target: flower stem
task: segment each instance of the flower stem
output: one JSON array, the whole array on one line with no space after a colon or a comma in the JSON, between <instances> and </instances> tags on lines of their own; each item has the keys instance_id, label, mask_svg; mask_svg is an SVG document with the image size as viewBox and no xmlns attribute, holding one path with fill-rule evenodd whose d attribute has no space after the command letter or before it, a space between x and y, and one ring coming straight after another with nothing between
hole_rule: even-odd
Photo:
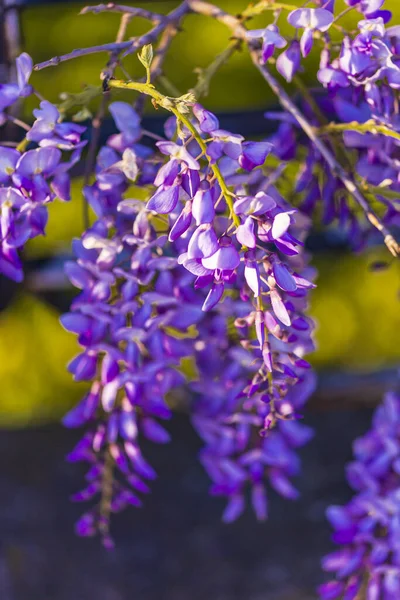
<instances>
[{"instance_id":1,"label":"flower stem","mask_svg":"<svg viewBox=\"0 0 400 600\"><path fill-rule=\"evenodd\" d=\"M209 162L210 167L218 182L230 212L230 217L236 226L240 226L240 218L234 213L232 195L227 186L220 170L217 164L213 163L207 155L207 145L188 118L179 110L178 105L182 100L178 98L173 98L165 96L155 89L154 85L137 82L124 82L120 80L112 79L108 81L108 86L112 88L134 90L150 96L154 101L158 105L173 113L180 122L188 129L195 139Z\"/></svg>"},{"instance_id":2,"label":"flower stem","mask_svg":"<svg viewBox=\"0 0 400 600\"><path fill-rule=\"evenodd\" d=\"M400 133L382 124L375 122L372 118L363 123L357 122L356 121L345 123L328 123L316 130L319 134L340 133L347 131L354 131L363 134L382 135L400 140Z\"/></svg>"},{"instance_id":3,"label":"flower stem","mask_svg":"<svg viewBox=\"0 0 400 600\"><path fill-rule=\"evenodd\" d=\"M207 148L206 144L190 121L186 116L181 113L176 109L172 110L175 115L189 130L192 134L207 158L209 162L211 170L212 170L220 186L222 193L229 208L231 218L236 227L240 225L240 218L234 213L232 196L228 189L221 172L217 164L211 162L207 154Z\"/></svg>"},{"instance_id":4,"label":"flower stem","mask_svg":"<svg viewBox=\"0 0 400 600\"><path fill-rule=\"evenodd\" d=\"M16 150L20 152L21 153L25 152L26 149L29 143L29 141L26 137L17 145Z\"/></svg>"}]
</instances>

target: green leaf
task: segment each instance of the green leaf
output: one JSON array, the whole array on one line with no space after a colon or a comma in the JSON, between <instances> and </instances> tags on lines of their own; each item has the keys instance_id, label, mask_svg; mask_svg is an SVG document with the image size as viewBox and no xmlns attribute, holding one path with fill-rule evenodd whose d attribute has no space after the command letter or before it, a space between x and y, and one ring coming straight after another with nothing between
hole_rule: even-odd
<instances>
[{"instance_id":1,"label":"green leaf","mask_svg":"<svg viewBox=\"0 0 400 600\"><path fill-rule=\"evenodd\" d=\"M149 69L151 65L153 58L153 48L151 44L148 44L144 46L143 47L140 54L138 54L138 57L140 61L146 69Z\"/></svg>"}]
</instances>

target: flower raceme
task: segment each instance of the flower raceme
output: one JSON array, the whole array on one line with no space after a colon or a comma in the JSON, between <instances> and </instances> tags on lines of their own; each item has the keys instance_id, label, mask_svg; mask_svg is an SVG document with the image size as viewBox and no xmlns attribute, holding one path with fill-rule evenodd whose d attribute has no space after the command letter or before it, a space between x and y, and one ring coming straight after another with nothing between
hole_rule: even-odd
<instances>
[{"instance_id":1,"label":"flower raceme","mask_svg":"<svg viewBox=\"0 0 400 600\"><path fill-rule=\"evenodd\" d=\"M80 160L81 152L86 143L80 139L86 128L75 123L59 122L60 115L56 107L47 101L42 101L39 109L34 110L35 121L21 144L15 148L0 145L0 196L1 216L0 225L1 231L0 272L17 282L21 282L23 278L23 270L19 252L28 240L39 235L44 235L48 216L48 205L57 197L64 201L70 201L70 181L68 170ZM32 59L24 52L17 60L18 83L0 85L0 110L3 111L22 97L27 97L33 93L33 87L28 83L33 67ZM68 152L67 158L63 160L63 151Z\"/></svg>"},{"instance_id":2,"label":"flower raceme","mask_svg":"<svg viewBox=\"0 0 400 600\"><path fill-rule=\"evenodd\" d=\"M385 395L382 405L377 408L373 418L371 431L355 441L353 447L355 460L347 466L347 479L356 494L346 506L330 506L326 514L334 530L333 541L342 548L324 557L322 564L324 570L335 575L335 580L322 585L319 590L321 600L333 600L344 597L355 598L361 590L365 590L366 598L394 600L400 596L400 548L399 543L400 521L400 506L399 502L400 486L399 464L400 460L399 430L400 418L400 395L394 392L390 392Z\"/></svg>"},{"instance_id":3,"label":"flower raceme","mask_svg":"<svg viewBox=\"0 0 400 600\"><path fill-rule=\"evenodd\" d=\"M294 449L311 437L308 428L294 422L312 389L313 379L303 355L312 349L312 323L302 312L306 307L306 292L314 286L305 277L302 244L310 221L298 218L273 187L268 195L260 190L260 180L251 183L252 172L262 166L272 146L267 142L246 142L242 137L219 129L218 118L196 104L193 111L193 124L209 144L204 154L189 131L181 131L177 141L158 141L151 162L159 167L152 175L155 192L146 203L125 197L130 185L124 162L139 164L135 185L149 185L140 168L144 149L139 140L116 150L113 136L97 155L96 182L83 191L99 220L73 245L77 261L66 263L66 272L72 283L82 291L61 321L66 329L77 334L83 350L68 367L76 379L93 381L87 396L65 417L65 425L74 427L86 424L90 431L68 458L89 462L88 487L74 497L83 501L99 495L99 501L80 519L76 530L83 535L102 533L106 546L111 544L108 529L109 514L129 504L140 506L139 493L149 491L146 481L156 476L139 448L143 437L162 444L169 439L158 420L171 417L165 396L184 381L179 362L188 355L198 357L198 371L205 367L198 344L213 348L210 332L217 318L225 324L234 319L238 338L236 351L229 350L229 362L240 376L226 399L205 398L200 386L193 382L193 393L200 398L193 408L193 423L207 444L200 458L215 483L212 492L226 495L229 501L224 519L230 520L241 512L231 506L242 503L246 487L256 485L256 515L264 519L264 483L269 477L277 492L290 499L297 495L289 480L300 468ZM223 438L227 429L235 439L236 420L247 422L256 434L253 465L251 440L228 449L220 442L208 443L206 418L202 414L206 407L215 416L214 429ZM247 465L232 468L243 472L240 483L226 480L240 450ZM221 355L221 371L216 386L225 389L226 349L233 343L227 336ZM232 199L232 214L213 173L219 168ZM286 448L287 456L284 468L272 456L278 447ZM117 124L116 112L128 112L128 105L109 105ZM208 468L211 455L222 470L216 481L216 473ZM264 434L282 421L271 442ZM105 478L111 480L107 502L103 491ZM186 335L191 327L197 327L198 339ZM171 122L166 129L174 136ZM249 195L243 195L246 181Z\"/></svg>"}]
</instances>

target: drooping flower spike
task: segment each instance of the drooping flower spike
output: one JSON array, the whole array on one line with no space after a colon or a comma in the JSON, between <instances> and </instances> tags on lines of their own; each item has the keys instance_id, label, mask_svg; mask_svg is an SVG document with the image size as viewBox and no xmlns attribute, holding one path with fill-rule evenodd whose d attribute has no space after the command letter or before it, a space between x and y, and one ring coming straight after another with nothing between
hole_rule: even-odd
<instances>
[{"instance_id":1,"label":"drooping flower spike","mask_svg":"<svg viewBox=\"0 0 400 600\"><path fill-rule=\"evenodd\" d=\"M385 395L381 406L377 408L373 417L371 430L353 443L354 461L347 466L347 479L356 494L346 506L330 506L327 511L327 516L334 530L333 541L342 548L324 557L322 564L323 570L333 574L335 579L320 586L319 591L321 600L333 600L344 597L354 597L364 589L367 598L379 598L396 599L400 593L400 548L399 543L400 521L400 506L399 502L400 486L399 464L400 454L399 426L400 420L400 396L394 392L390 392Z\"/></svg>"}]
</instances>

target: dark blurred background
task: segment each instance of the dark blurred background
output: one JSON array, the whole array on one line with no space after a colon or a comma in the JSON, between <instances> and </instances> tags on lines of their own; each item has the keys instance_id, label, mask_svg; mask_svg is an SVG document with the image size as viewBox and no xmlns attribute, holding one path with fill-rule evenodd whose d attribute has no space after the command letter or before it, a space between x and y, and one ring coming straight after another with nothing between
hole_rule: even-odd
<instances>
[{"instance_id":1,"label":"dark blurred background","mask_svg":"<svg viewBox=\"0 0 400 600\"><path fill-rule=\"evenodd\" d=\"M28 244L25 253L27 276L21 287L0 279L0 490L0 600L119 600L137 597L141 600L202 600L210 596L215 600L302 600L314 598L314 586L320 581L319 556L330 547L328 528L324 521L324 509L328 503L344 501L349 495L344 479L343 465L351 456L351 440L367 429L372 406L393 380L400 355L398 340L400 321L398 305L399 272L396 264L374 273L370 265L388 258L384 249L374 246L361 256L350 255L339 231L314 232L308 244L314 252L313 262L320 272L317 289L312 294L311 314L317 321L318 350L310 359L320 375L320 384L305 420L318 429L315 439L304 452L304 475L300 483L303 498L295 505L271 495L270 522L259 526L249 513L233 526L220 525L221 503L207 496L207 479L195 458L200 445L184 415L179 415L171 426L174 441L167 449L149 448L147 454L161 476L143 510L129 512L115 519L116 551L108 554L95 540L75 540L72 523L82 508L69 504L68 495L80 486L82 471L63 462L63 457L78 436L58 426L59 419L81 396L84 386L73 383L64 366L78 350L74 337L63 331L57 319L72 298L72 290L53 284L64 257L68 255L71 237L79 235L82 227L80 187L83 179L74 179L74 199L68 204L56 202L51 208L47 235ZM114 14L77 16L84 4L65 2L31 2L16 9L20 39L13 45L31 54L35 63L80 47L113 41L120 17ZM243 51L222 68L203 103L223 116L224 123L234 130L256 135L268 130L263 111L277 104ZM188 17L182 33L174 40L164 71L183 93L196 82L195 67L205 67L229 42L225 27L201 17ZM86 84L96 84L107 55L96 54L33 74L33 84L48 99L56 102L63 91L78 92ZM237 14L246 6L241 0L226 0L217 4ZM305 62L304 80L312 84L316 57L312 55ZM160 12L169 12L176 2L137 3ZM146 22L135 18L128 28L129 37L145 32ZM133 76L141 74L139 61L131 55L124 65ZM267 13L255 20L251 27L265 26L271 19ZM390 0L385 5L396 13L400 17L400 3ZM33 104L28 100L21 113L29 121ZM356 18L350 14L342 22L351 28ZM151 124L154 114L149 108L145 113Z\"/></svg>"}]
</instances>

